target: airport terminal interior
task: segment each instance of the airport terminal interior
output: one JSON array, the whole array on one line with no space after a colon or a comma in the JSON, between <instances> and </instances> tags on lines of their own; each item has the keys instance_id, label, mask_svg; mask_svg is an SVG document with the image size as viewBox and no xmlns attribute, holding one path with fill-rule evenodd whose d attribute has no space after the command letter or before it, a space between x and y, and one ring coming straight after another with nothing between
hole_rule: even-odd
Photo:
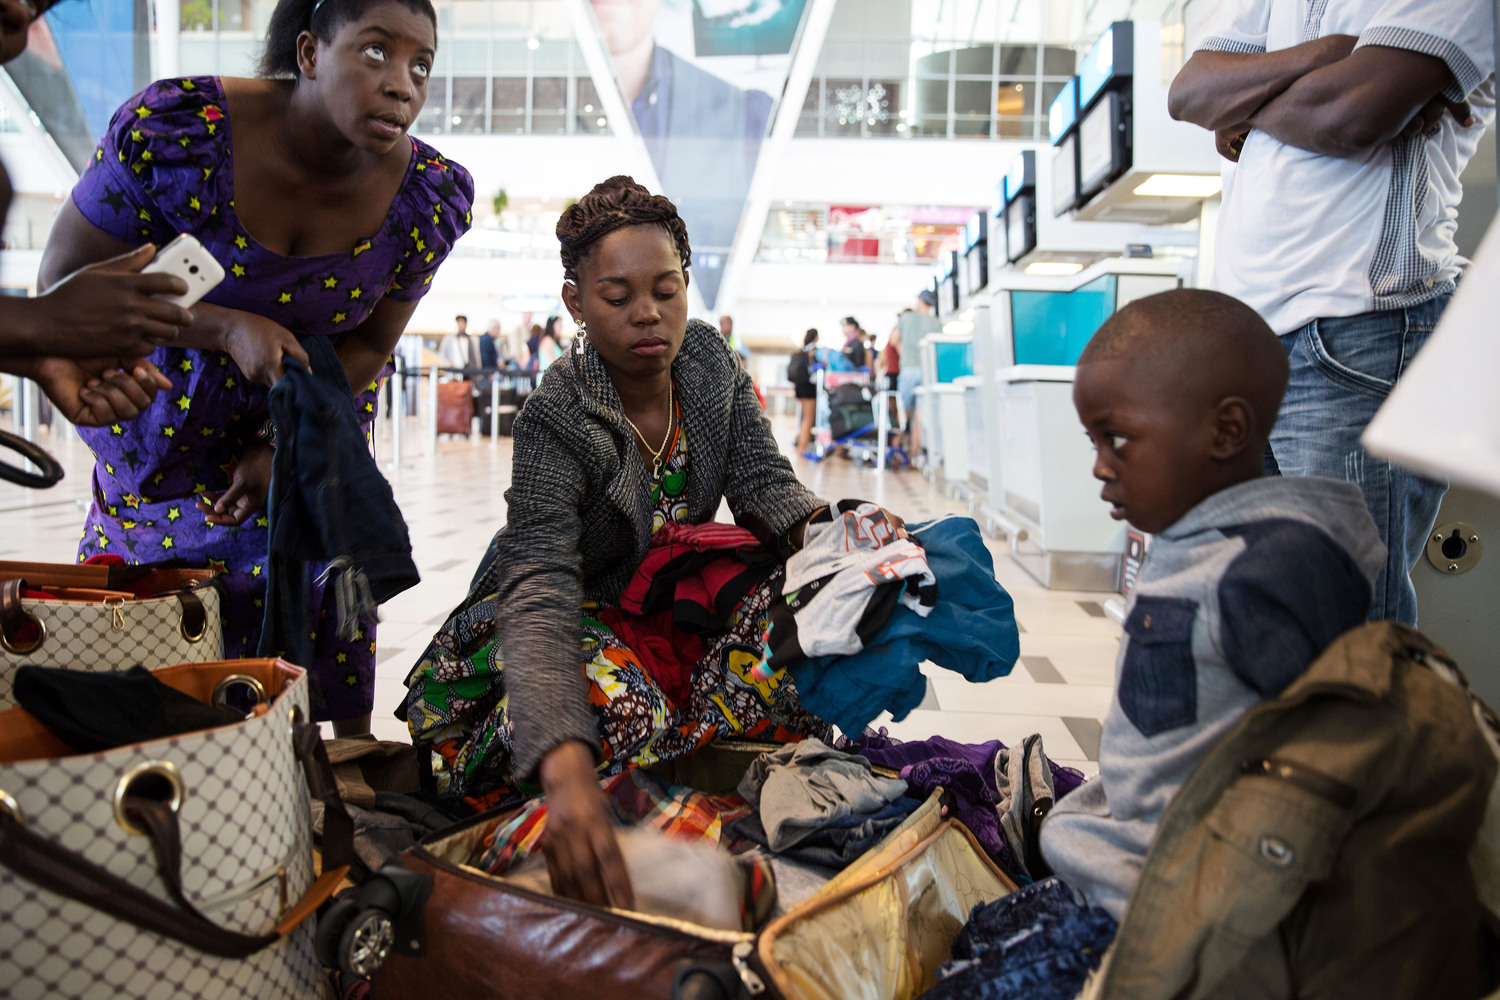
<instances>
[{"instance_id":1,"label":"airport terminal interior","mask_svg":"<svg viewBox=\"0 0 1500 1000\"><path fill-rule=\"evenodd\" d=\"M0 0L0 161L9 179L0 260L0 482L0 913L0 997L946 997L1261 996L1500 997L1500 722L1500 554L1500 446L1494 0L62 0ZM97 267L146 242L168 249Z\"/></svg>"}]
</instances>

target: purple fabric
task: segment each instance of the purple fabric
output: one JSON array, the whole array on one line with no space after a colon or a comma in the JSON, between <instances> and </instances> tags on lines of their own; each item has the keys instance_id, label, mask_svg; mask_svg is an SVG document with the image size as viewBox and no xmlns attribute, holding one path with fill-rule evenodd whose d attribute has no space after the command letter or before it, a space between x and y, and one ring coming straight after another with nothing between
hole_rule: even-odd
<instances>
[{"instance_id":1,"label":"purple fabric","mask_svg":"<svg viewBox=\"0 0 1500 1000\"><path fill-rule=\"evenodd\" d=\"M421 296L456 239L469 228L473 185L467 172L415 138L405 179L380 230L342 252L309 257L279 255L261 246L241 224L234 207L231 125L221 83L213 76L155 82L118 109L71 197L85 219L107 235L129 244L165 244L182 232L192 232L228 273L204 301L270 318L300 336L339 336L359 326L383 298L411 302ZM267 388L248 381L228 353L163 346L150 358L172 383L138 419L106 428L79 428L80 435L97 456L93 479L94 501L84 527L79 558L112 552L132 563L180 559L217 569L227 590L224 611L226 659L254 655L260 633L266 582L268 522L264 513L237 527L209 526L194 505L199 494L227 489L233 466L268 417ZM376 636L365 627L349 642L338 638L332 591L314 584L309 600L321 613L309 670L315 718L351 718L371 710ZM365 430L375 421L376 386L356 386L356 411Z\"/></svg>"},{"instance_id":2,"label":"purple fabric","mask_svg":"<svg viewBox=\"0 0 1500 1000\"><path fill-rule=\"evenodd\" d=\"M846 741L837 748L866 757L873 764L897 770L908 783L908 794L925 797L937 788L947 788L955 798L954 816L974 833L976 839L1008 873L1020 870L1001 829L997 812L998 791L995 781L995 757L1007 746L997 739L976 745L957 742L940 736L917 741L902 741L890 736L884 726L879 731L867 730L856 740ZM1058 800L1076 789L1085 779L1080 771L1048 762Z\"/></svg>"}]
</instances>

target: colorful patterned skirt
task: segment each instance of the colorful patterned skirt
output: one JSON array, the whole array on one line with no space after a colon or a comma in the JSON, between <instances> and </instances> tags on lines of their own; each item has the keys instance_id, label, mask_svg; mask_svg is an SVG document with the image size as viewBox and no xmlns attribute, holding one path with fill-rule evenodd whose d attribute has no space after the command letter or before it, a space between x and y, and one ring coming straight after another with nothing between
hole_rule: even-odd
<instances>
[{"instance_id":1,"label":"colorful patterned skirt","mask_svg":"<svg viewBox=\"0 0 1500 1000\"><path fill-rule=\"evenodd\" d=\"M599 773L603 777L685 755L715 740L730 738L792 743L807 736L831 739L831 726L801 709L790 675L780 671L761 682L750 672L762 659L771 602L779 592L784 573L780 568L749 593L734 615L727 633L706 638L707 654L695 664L687 696L673 703L628 645L598 619L599 609L586 609L583 615L583 667L602 745ZM499 647L491 626L500 609L493 595L454 616L437 635L410 677L406 711L413 743L431 750L439 790L464 801L477 812L534 795L541 789L520 782L512 770L513 732Z\"/></svg>"}]
</instances>

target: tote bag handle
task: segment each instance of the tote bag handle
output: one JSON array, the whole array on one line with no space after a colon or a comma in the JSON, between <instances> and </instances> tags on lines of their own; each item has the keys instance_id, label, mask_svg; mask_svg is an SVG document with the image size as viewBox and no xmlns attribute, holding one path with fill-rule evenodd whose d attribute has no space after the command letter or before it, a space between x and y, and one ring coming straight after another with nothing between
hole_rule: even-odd
<instances>
[{"instance_id":1,"label":"tote bag handle","mask_svg":"<svg viewBox=\"0 0 1500 1000\"><path fill-rule=\"evenodd\" d=\"M77 854L32 831L9 809L0 809L0 864L36 885L135 926L182 943L203 953L229 959L242 959L275 943L318 909L336 891L354 858L352 821L339 796L331 765L316 723L297 722L294 735L296 755L303 768L311 795L324 804L324 871L298 902L288 909L269 934L247 935L221 928L192 905L183 894L181 876L182 847L176 814L166 802L127 795L124 801L125 816L149 833L159 872L176 906L164 901Z\"/></svg>"},{"instance_id":2,"label":"tote bag handle","mask_svg":"<svg viewBox=\"0 0 1500 1000\"><path fill-rule=\"evenodd\" d=\"M0 447L11 449L27 459L41 471L36 473L30 472L21 467L0 461L0 478L24 487L36 489L51 488L64 478L64 470L54 457L39 446L13 433L0 431Z\"/></svg>"}]
</instances>

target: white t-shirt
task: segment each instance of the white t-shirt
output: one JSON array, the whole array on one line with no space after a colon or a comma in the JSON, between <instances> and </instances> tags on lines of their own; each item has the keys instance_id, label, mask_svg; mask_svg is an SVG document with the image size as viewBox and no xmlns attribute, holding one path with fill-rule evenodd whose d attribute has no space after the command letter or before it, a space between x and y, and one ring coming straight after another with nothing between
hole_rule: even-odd
<instances>
[{"instance_id":1,"label":"white t-shirt","mask_svg":"<svg viewBox=\"0 0 1500 1000\"><path fill-rule=\"evenodd\" d=\"M1348 159L1322 155L1289 146L1256 129L1247 137L1238 165L1225 162L1223 202L1217 231L1215 287L1253 306L1279 335L1289 333L1314 320L1411 306L1451 291L1466 262L1453 241L1462 189L1459 177L1495 113L1493 0L1222 0L1205 21L1199 49L1236 52L1276 51L1331 34L1357 35L1360 46L1379 45L1424 53L1444 60L1453 76L1444 96L1469 101L1477 124L1465 129L1447 114L1435 132L1371 149Z\"/></svg>"}]
</instances>

